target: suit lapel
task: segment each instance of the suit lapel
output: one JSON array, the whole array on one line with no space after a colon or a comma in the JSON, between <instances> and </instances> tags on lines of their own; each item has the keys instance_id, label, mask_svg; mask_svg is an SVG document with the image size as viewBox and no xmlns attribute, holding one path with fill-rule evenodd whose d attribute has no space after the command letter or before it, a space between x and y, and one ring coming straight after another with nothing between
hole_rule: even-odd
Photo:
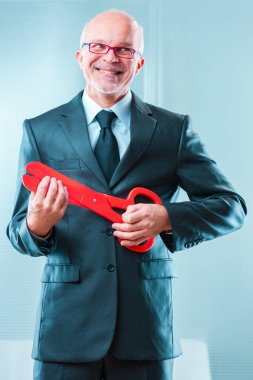
<instances>
[{"instance_id":1,"label":"suit lapel","mask_svg":"<svg viewBox=\"0 0 253 380\"><path fill-rule=\"evenodd\" d=\"M110 184L111 188L115 186L128 172L135 164L140 158L147 148L150 142L156 127L156 120L148 115L152 115L152 112L148 105L143 102L133 93L132 105L131 114L131 122L130 129L131 139L128 147L125 153L115 171L111 179Z\"/></svg>"},{"instance_id":2,"label":"suit lapel","mask_svg":"<svg viewBox=\"0 0 253 380\"><path fill-rule=\"evenodd\" d=\"M62 128L68 140L80 158L86 166L97 178L102 184L108 188L108 184L102 172L91 147L88 132L88 130L85 113L83 108L82 99L82 93L79 93L66 107L66 112L62 112L62 120L60 123L61 128Z\"/></svg>"}]
</instances>

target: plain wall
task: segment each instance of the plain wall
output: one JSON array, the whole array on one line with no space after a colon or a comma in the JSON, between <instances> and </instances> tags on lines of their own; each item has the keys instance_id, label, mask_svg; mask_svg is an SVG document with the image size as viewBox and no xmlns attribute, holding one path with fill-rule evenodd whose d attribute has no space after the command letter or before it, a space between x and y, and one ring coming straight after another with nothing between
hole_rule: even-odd
<instances>
[{"instance_id":1,"label":"plain wall","mask_svg":"<svg viewBox=\"0 0 253 380\"><path fill-rule=\"evenodd\" d=\"M175 253L175 261L179 275L174 284L175 317L180 336L185 339L202 341L208 351L211 380L251 380L253 371L252 350L253 340L253 283L252 278L253 258L251 245L252 227L252 148L253 130L251 119L253 92L253 1L146 1L0 1L0 77L1 121L0 136L1 140L0 235L1 242L0 269L0 340L32 340L36 307L39 295L41 271L45 262L43 258L30 258L17 253L10 245L5 235L6 226L11 216L15 190L17 163L23 120L34 116L69 100L84 86L82 74L74 58L83 24L96 13L109 8L123 9L134 15L144 27L145 39L145 67L136 79L134 90L147 101L179 113L188 114L192 117L194 127L207 145L208 151L247 202L249 213L245 227L234 234L201 244L193 249Z\"/></svg>"}]
</instances>

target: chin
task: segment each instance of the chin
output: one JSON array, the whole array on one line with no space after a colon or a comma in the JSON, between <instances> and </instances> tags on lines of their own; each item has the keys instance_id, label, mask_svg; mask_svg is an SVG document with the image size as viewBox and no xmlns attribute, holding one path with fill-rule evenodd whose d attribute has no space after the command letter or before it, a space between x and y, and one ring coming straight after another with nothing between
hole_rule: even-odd
<instances>
[{"instance_id":1,"label":"chin","mask_svg":"<svg viewBox=\"0 0 253 380\"><path fill-rule=\"evenodd\" d=\"M99 92L105 94L114 94L118 92L120 91L117 89L112 90L102 89L98 89Z\"/></svg>"},{"instance_id":2,"label":"chin","mask_svg":"<svg viewBox=\"0 0 253 380\"><path fill-rule=\"evenodd\" d=\"M118 85L113 88L109 88L97 86L94 86L94 88L97 92L105 94L114 94L122 90L123 85L121 86Z\"/></svg>"}]
</instances>

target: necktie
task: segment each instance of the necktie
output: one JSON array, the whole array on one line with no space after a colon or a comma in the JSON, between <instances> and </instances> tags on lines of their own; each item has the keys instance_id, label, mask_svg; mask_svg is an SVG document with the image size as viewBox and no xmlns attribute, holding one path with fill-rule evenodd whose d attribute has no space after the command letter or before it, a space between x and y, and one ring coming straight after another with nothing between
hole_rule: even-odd
<instances>
[{"instance_id":1,"label":"necktie","mask_svg":"<svg viewBox=\"0 0 253 380\"><path fill-rule=\"evenodd\" d=\"M119 160L119 154L117 141L111 129L112 120L116 115L112 112L102 110L97 114L96 118L99 123L101 128L99 137L94 152L98 162L108 182L109 182L118 164Z\"/></svg>"}]
</instances>

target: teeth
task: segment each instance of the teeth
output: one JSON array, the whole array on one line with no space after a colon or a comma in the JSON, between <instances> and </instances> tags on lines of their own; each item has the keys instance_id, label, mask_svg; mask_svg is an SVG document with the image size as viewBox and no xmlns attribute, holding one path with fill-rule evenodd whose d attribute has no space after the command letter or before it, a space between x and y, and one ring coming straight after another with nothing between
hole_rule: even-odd
<instances>
[{"instance_id":1,"label":"teeth","mask_svg":"<svg viewBox=\"0 0 253 380\"><path fill-rule=\"evenodd\" d=\"M112 71L100 69L98 70L103 73L110 74L114 75L118 73L116 71Z\"/></svg>"}]
</instances>

